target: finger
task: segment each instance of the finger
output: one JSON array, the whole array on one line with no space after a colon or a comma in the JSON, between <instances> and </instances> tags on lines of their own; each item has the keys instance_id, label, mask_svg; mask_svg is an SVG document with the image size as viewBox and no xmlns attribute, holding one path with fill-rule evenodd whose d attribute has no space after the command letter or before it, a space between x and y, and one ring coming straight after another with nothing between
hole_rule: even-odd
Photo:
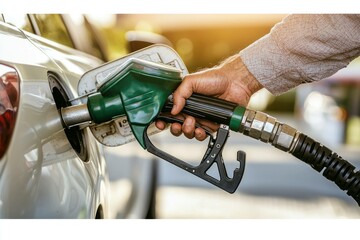
<instances>
[{"instance_id":1,"label":"finger","mask_svg":"<svg viewBox=\"0 0 360 240\"><path fill-rule=\"evenodd\" d=\"M166 123L162 121L158 120L155 122L155 126L160 130L164 130L166 127Z\"/></svg>"},{"instance_id":2,"label":"finger","mask_svg":"<svg viewBox=\"0 0 360 240\"><path fill-rule=\"evenodd\" d=\"M213 132L216 132L218 130L219 126L219 124L203 119L197 118L196 121L203 127L204 127Z\"/></svg>"},{"instance_id":3,"label":"finger","mask_svg":"<svg viewBox=\"0 0 360 240\"><path fill-rule=\"evenodd\" d=\"M192 95L193 91L193 80L190 80L193 78L186 76L180 85L175 91L173 95L173 107L171 113L173 115L178 115L185 105L186 99L190 97Z\"/></svg>"},{"instance_id":4,"label":"finger","mask_svg":"<svg viewBox=\"0 0 360 240\"><path fill-rule=\"evenodd\" d=\"M197 140L202 141L206 139L207 137L207 136L204 129L200 128L196 128L195 131L195 137Z\"/></svg>"},{"instance_id":5,"label":"finger","mask_svg":"<svg viewBox=\"0 0 360 240\"><path fill-rule=\"evenodd\" d=\"M170 128L170 132L175 136L180 136L182 133L182 125L179 123L172 123Z\"/></svg>"},{"instance_id":6,"label":"finger","mask_svg":"<svg viewBox=\"0 0 360 240\"><path fill-rule=\"evenodd\" d=\"M182 126L182 131L186 137L190 139L194 138L195 134L195 122L196 122L194 117L190 116L187 116Z\"/></svg>"}]
</instances>

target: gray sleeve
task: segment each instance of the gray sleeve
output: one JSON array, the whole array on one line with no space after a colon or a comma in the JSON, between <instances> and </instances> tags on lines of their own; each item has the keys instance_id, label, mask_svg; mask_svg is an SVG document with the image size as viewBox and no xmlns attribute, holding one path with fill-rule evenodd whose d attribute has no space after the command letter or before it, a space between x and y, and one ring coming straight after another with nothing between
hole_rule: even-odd
<instances>
[{"instance_id":1,"label":"gray sleeve","mask_svg":"<svg viewBox=\"0 0 360 240\"><path fill-rule=\"evenodd\" d=\"M342 14L302 14L298 15L289 15L271 29L270 33L255 42L240 52L241 58L249 70L265 88L275 95L285 92L303 83L317 81L323 79L332 75L349 64L353 59L360 55L360 15Z\"/></svg>"}]
</instances>

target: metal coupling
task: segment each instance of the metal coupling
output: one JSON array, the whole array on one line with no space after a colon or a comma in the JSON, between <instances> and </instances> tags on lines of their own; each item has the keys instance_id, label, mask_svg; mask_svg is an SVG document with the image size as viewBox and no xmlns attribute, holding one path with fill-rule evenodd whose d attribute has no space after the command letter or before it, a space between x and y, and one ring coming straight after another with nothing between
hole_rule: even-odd
<instances>
[{"instance_id":1,"label":"metal coupling","mask_svg":"<svg viewBox=\"0 0 360 240\"><path fill-rule=\"evenodd\" d=\"M90 115L86 104L80 104L82 105L77 105L65 107L60 109L60 115L61 115L64 127L70 128L71 127L79 125L84 123L88 123L92 120Z\"/></svg>"},{"instance_id":2,"label":"metal coupling","mask_svg":"<svg viewBox=\"0 0 360 240\"><path fill-rule=\"evenodd\" d=\"M292 151L298 139L299 132L294 128L286 124L281 123L277 121L274 117L268 115L262 112L247 109L242 120L241 126L239 132L242 132L243 134L264 142L270 143L277 148L287 152Z\"/></svg>"}]
</instances>

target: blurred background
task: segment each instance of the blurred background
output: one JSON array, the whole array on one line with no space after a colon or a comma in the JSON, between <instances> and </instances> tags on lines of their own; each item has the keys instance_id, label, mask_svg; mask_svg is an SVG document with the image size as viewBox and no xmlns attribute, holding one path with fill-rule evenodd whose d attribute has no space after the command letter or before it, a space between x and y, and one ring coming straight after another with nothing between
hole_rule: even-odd
<instances>
[{"instance_id":1,"label":"blurred background","mask_svg":"<svg viewBox=\"0 0 360 240\"><path fill-rule=\"evenodd\" d=\"M305 164L290 155L279 151L267 145L237 134L232 134L224 151L225 163L236 167L236 151L241 149L247 153L247 162L245 174L237 192L231 195L220 190L164 161L159 160L156 203L156 217L161 218L358 218L360 214L357 204L336 186ZM101 40L102 58L107 62L123 56L133 50L140 49L152 41L170 45L178 52L191 72L213 66L239 51L269 32L272 27L286 15L275 14L207 15L189 15L185 14L161 15L150 14L144 15L132 14L128 15L88 15L86 20L94 26L93 30ZM317 83L301 86L276 98L264 89L252 96L249 108L262 111L274 116L280 121L289 124L332 149L356 166L360 165L360 61L356 59L346 68L328 79ZM206 144L180 137L176 138L165 132L155 136L162 148L197 165L205 150Z\"/></svg>"}]
</instances>

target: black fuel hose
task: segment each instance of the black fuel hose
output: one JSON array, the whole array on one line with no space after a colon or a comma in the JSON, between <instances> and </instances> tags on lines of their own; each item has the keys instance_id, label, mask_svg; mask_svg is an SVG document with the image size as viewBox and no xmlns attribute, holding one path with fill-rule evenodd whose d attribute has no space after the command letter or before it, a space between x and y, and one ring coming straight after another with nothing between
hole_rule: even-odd
<instances>
[{"instance_id":1,"label":"black fuel hose","mask_svg":"<svg viewBox=\"0 0 360 240\"><path fill-rule=\"evenodd\" d=\"M336 153L330 150L330 149L309 137L304 134L300 133L298 139L297 143L292 153L292 155L306 163L310 165L314 169L320 173L329 180L334 182L338 187L344 191L355 200L360 207L360 172L355 170L355 166L343 159Z\"/></svg>"}]
</instances>

